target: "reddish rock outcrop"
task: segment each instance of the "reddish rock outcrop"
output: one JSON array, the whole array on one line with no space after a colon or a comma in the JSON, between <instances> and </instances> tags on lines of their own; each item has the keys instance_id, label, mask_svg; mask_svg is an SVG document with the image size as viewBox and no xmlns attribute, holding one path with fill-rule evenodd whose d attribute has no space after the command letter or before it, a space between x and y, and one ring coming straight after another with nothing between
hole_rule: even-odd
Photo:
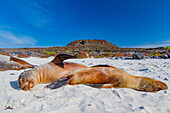
<instances>
[{"instance_id":1,"label":"reddish rock outcrop","mask_svg":"<svg viewBox=\"0 0 170 113\"><path fill-rule=\"evenodd\" d=\"M85 51L80 51L76 56L79 58L90 58L90 55Z\"/></svg>"}]
</instances>

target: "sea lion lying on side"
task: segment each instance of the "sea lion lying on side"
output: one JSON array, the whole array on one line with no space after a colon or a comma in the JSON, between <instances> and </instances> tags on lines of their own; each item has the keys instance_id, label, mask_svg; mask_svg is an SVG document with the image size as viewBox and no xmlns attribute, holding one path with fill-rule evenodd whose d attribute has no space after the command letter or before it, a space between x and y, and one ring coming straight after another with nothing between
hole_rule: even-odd
<instances>
[{"instance_id":1,"label":"sea lion lying on side","mask_svg":"<svg viewBox=\"0 0 170 113\"><path fill-rule=\"evenodd\" d=\"M66 84L70 85L83 84L88 84L93 87L104 88L131 88L135 90L142 91L151 92L155 92L168 89L168 86L163 82L153 79L147 77L137 76L132 75L122 70L112 66L108 65L99 65L89 68L80 69L75 71L74 71L67 75L63 78L56 81L51 84L46 86L47 88L51 88L52 89L60 87Z\"/></svg>"},{"instance_id":2,"label":"sea lion lying on side","mask_svg":"<svg viewBox=\"0 0 170 113\"><path fill-rule=\"evenodd\" d=\"M50 62L46 64L40 66L27 71L25 71L19 75L18 82L19 87L25 91L29 90L37 84L44 83L50 83L55 81L65 76L71 72L75 70L77 70L83 68L88 68L87 66L75 63L67 62L62 62L65 60L71 58L76 58L70 55L64 54L59 54Z\"/></svg>"},{"instance_id":3,"label":"sea lion lying on side","mask_svg":"<svg viewBox=\"0 0 170 113\"><path fill-rule=\"evenodd\" d=\"M32 68L35 66L33 65L32 65L27 62L17 58L15 58L11 56L12 57L1 55L0 56L0 71L11 70L19 70L28 68Z\"/></svg>"}]
</instances>

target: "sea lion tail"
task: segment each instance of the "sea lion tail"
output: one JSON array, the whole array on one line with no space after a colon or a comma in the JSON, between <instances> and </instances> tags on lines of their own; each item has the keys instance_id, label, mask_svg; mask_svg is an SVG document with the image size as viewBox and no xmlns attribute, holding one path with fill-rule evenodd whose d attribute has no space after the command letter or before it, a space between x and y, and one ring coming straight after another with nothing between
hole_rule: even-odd
<instances>
[{"instance_id":1,"label":"sea lion tail","mask_svg":"<svg viewBox=\"0 0 170 113\"><path fill-rule=\"evenodd\" d=\"M137 79L140 79L139 83L139 87L136 89L140 91L152 92L156 92L161 90L165 90L169 88L168 87L165 83L158 80L153 79L145 77L137 77Z\"/></svg>"},{"instance_id":2,"label":"sea lion tail","mask_svg":"<svg viewBox=\"0 0 170 113\"><path fill-rule=\"evenodd\" d=\"M63 77L63 78L60 79L55 81L56 82L52 82L51 84L45 86L45 88L56 89L61 87L67 84L67 80L69 79L67 79Z\"/></svg>"}]
</instances>

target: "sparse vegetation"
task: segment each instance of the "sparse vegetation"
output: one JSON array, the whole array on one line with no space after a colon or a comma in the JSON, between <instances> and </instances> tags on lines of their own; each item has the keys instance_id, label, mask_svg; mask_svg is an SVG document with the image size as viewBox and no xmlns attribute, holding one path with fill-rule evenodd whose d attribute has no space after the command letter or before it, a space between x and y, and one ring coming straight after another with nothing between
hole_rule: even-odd
<instances>
[{"instance_id":1,"label":"sparse vegetation","mask_svg":"<svg viewBox=\"0 0 170 113\"><path fill-rule=\"evenodd\" d=\"M103 55L106 57L112 57L112 56L111 52L108 52Z\"/></svg>"},{"instance_id":2,"label":"sparse vegetation","mask_svg":"<svg viewBox=\"0 0 170 113\"><path fill-rule=\"evenodd\" d=\"M9 53L5 52L0 52L1 55L4 55L9 56Z\"/></svg>"},{"instance_id":3,"label":"sparse vegetation","mask_svg":"<svg viewBox=\"0 0 170 113\"><path fill-rule=\"evenodd\" d=\"M56 52L50 52L46 51L43 53L50 55L56 54Z\"/></svg>"},{"instance_id":4,"label":"sparse vegetation","mask_svg":"<svg viewBox=\"0 0 170 113\"><path fill-rule=\"evenodd\" d=\"M75 57L79 58L83 58L83 55L78 55Z\"/></svg>"},{"instance_id":5,"label":"sparse vegetation","mask_svg":"<svg viewBox=\"0 0 170 113\"><path fill-rule=\"evenodd\" d=\"M68 53L72 53L72 51L67 50L64 52Z\"/></svg>"},{"instance_id":6,"label":"sparse vegetation","mask_svg":"<svg viewBox=\"0 0 170 113\"><path fill-rule=\"evenodd\" d=\"M170 46L166 46L168 47L164 47L164 49L168 49L169 51L170 47Z\"/></svg>"},{"instance_id":7,"label":"sparse vegetation","mask_svg":"<svg viewBox=\"0 0 170 113\"><path fill-rule=\"evenodd\" d=\"M37 55L36 57L43 58L47 58L51 56L49 55Z\"/></svg>"},{"instance_id":8,"label":"sparse vegetation","mask_svg":"<svg viewBox=\"0 0 170 113\"><path fill-rule=\"evenodd\" d=\"M126 55L122 54L113 54L113 57L124 57ZM131 56L133 55L128 55Z\"/></svg>"},{"instance_id":9,"label":"sparse vegetation","mask_svg":"<svg viewBox=\"0 0 170 113\"><path fill-rule=\"evenodd\" d=\"M95 58L104 58L106 56L103 55L99 55L101 56L95 56Z\"/></svg>"},{"instance_id":10,"label":"sparse vegetation","mask_svg":"<svg viewBox=\"0 0 170 113\"><path fill-rule=\"evenodd\" d=\"M161 55L157 50L156 52L149 54L152 56L161 56Z\"/></svg>"}]
</instances>

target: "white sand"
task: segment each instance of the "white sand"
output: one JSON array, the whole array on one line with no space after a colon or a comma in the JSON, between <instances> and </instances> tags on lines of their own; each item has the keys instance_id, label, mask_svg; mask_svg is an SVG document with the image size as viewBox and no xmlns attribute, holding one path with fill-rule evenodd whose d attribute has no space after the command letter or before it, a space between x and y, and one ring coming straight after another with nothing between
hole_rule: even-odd
<instances>
[{"instance_id":1,"label":"white sand","mask_svg":"<svg viewBox=\"0 0 170 113\"><path fill-rule=\"evenodd\" d=\"M47 113L129 113L133 112L138 113L170 113L170 89L166 90L167 91L162 91L155 93L141 92L130 89L124 88L120 88L98 89L83 85L67 86L69 85L56 89L52 90L44 88L45 84L41 84L36 86L29 91L26 92L18 89L16 80L17 80L20 73L25 70L18 71L12 70L8 71L0 71L0 112L5 112L28 113L38 112ZM153 78L165 82L170 88L170 59L166 59L138 60L112 60L104 58L102 59L83 59L67 60L67 61L80 63L89 66L100 64L109 64L124 70L131 74L140 76L144 76ZM49 58L29 58L23 59L33 64L43 64L48 62L54 58L51 57ZM14 109L9 109L5 110L6 106L10 106ZM167 77L168 81L163 79ZM16 75L9 75L13 73Z\"/></svg>"}]
</instances>

